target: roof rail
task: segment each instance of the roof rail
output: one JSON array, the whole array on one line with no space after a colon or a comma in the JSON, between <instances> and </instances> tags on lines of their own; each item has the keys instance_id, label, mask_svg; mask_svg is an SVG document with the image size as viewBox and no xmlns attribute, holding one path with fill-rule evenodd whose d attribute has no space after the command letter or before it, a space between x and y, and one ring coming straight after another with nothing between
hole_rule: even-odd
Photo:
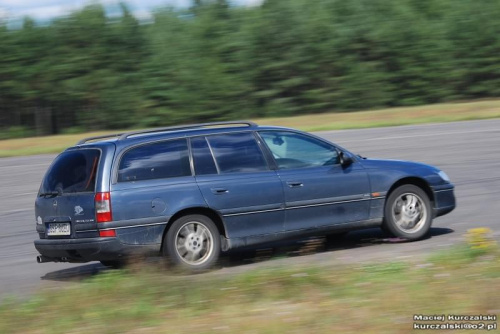
<instances>
[{"instance_id":1,"label":"roof rail","mask_svg":"<svg viewBox=\"0 0 500 334\"><path fill-rule=\"evenodd\" d=\"M152 133L158 133L172 131L188 129L192 129L210 127L214 126L235 125L245 125L249 127L254 127L258 125L254 122L246 121L226 121L224 122L215 122L185 125L166 127L157 128L140 130L124 133L120 135L118 140L123 140L135 135L147 134Z\"/></svg>"},{"instance_id":2,"label":"roof rail","mask_svg":"<svg viewBox=\"0 0 500 334\"><path fill-rule=\"evenodd\" d=\"M118 137L122 135L122 133L115 133L117 134L112 134L97 136L85 138L81 140L77 143L77 145L81 145L87 143L87 142L96 140L101 139L109 138Z\"/></svg>"},{"instance_id":3,"label":"roof rail","mask_svg":"<svg viewBox=\"0 0 500 334\"><path fill-rule=\"evenodd\" d=\"M122 133L111 134L92 137L85 138L79 141L76 145L81 145L91 141L102 139L118 137L118 140L122 140L126 139L131 136L144 134L155 133L159 133L163 132L180 130L201 128L214 126L235 125L245 125L249 127L254 127L258 125L254 122L246 121L225 121L223 122L215 122L185 125L165 127L139 130Z\"/></svg>"}]
</instances>

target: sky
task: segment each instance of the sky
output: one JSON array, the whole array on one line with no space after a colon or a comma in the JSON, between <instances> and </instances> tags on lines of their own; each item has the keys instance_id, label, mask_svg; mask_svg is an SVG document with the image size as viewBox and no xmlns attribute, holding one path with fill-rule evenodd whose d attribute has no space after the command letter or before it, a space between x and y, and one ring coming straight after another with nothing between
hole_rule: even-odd
<instances>
[{"instance_id":1,"label":"sky","mask_svg":"<svg viewBox=\"0 0 500 334\"><path fill-rule=\"evenodd\" d=\"M99 2L105 5L108 11L113 12L114 8L118 9L119 0L0 0L0 20L8 19L10 20L27 16L39 21L46 21L66 14L77 9L81 8L87 4ZM191 0L123 0L138 19L146 19L150 17L151 10L159 7L172 6L172 7L185 8L189 7L192 2ZM260 4L263 0L233 0L229 2L239 5L251 6Z\"/></svg>"}]
</instances>

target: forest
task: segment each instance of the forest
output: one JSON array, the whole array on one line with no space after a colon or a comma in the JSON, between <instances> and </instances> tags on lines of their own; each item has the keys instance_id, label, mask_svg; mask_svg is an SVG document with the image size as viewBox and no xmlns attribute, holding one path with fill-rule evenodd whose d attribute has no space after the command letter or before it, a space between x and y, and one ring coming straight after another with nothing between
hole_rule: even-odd
<instances>
[{"instance_id":1,"label":"forest","mask_svg":"<svg viewBox=\"0 0 500 334\"><path fill-rule=\"evenodd\" d=\"M206 1L196 0L189 9L162 8L154 11L151 21L138 21L123 3L120 16L108 16L103 5L93 4L60 18L42 24L26 17L21 27L15 29L0 21L0 138L79 132L104 129L121 129L197 122L359 110L500 97L500 3L495 0L265 0L261 6L247 7L232 6L225 0Z\"/></svg>"}]
</instances>

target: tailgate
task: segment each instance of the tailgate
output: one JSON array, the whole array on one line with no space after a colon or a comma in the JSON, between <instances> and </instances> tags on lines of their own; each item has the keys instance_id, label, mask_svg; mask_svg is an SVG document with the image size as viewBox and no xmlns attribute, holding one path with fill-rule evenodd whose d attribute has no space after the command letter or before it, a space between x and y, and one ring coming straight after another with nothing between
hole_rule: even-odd
<instances>
[{"instance_id":1,"label":"tailgate","mask_svg":"<svg viewBox=\"0 0 500 334\"><path fill-rule=\"evenodd\" d=\"M35 203L35 211L37 222L37 229L41 238L69 238L92 237L96 236L95 207L94 201L97 173L100 161L101 151L97 149L79 149L64 152L56 158L45 176Z\"/></svg>"}]
</instances>

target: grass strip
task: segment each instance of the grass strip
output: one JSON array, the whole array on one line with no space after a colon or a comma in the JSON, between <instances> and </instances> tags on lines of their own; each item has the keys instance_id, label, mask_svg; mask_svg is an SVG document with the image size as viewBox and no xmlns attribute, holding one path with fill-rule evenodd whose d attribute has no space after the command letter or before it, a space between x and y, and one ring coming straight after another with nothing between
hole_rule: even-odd
<instances>
[{"instance_id":1,"label":"grass strip","mask_svg":"<svg viewBox=\"0 0 500 334\"><path fill-rule=\"evenodd\" d=\"M489 100L463 103L452 103L428 105L415 107L406 107L367 111L336 113L313 114L298 116L256 119L256 123L297 128L306 131L319 131L349 129L392 126L472 120L500 118L500 100ZM82 138L115 132L117 131L102 131L82 134L67 134L51 136L16 139L0 140L0 157L32 155L60 152L66 148L75 144Z\"/></svg>"},{"instance_id":2,"label":"grass strip","mask_svg":"<svg viewBox=\"0 0 500 334\"><path fill-rule=\"evenodd\" d=\"M479 248L468 245L460 245L453 248L435 253L429 258L415 262L393 262L372 264L307 266L277 266L244 272L230 277L214 274L188 275L172 274L150 266L134 265L124 270L108 270L77 285L43 291L26 301L6 300L0 305L0 333L190 333L418 333L413 328L415 314L433 315L462 314L500 314L500 254L496 247ZM476 333L466 330L459 333Z\"/></svg>"}]
</instances>

